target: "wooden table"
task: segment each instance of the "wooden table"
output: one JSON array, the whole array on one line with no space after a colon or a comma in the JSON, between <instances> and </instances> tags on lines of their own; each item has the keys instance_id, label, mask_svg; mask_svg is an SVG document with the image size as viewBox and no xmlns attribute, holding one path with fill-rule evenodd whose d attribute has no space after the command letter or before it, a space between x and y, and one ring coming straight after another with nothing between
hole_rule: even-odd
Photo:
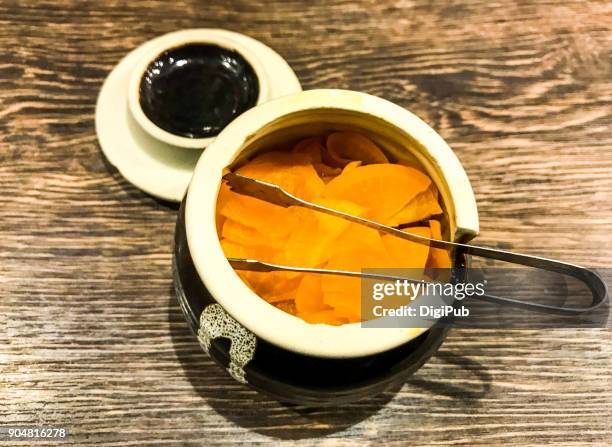
<instances>
[{"instance_id":1,"label":"wooden table","mask_svg":"<svg viewBox=\"0 0 612 447\"><path fill-rule=\"evenodd\" d=\"M478 242L600 267L612 266L612 81L612 4L604 2L490 2L481 0L446 2L373 0L364 2L211 1L50 2L5 0L0 5L0 328L0 425L40 425L69 427L68 445L193 445L238 442L343 445L393 443L411 445L609 445L612 441L612 334L611 330L454 331L437 356L400 388L378 398L335 409L311 410L285 407L235 383L206 357L186 326L172 290L170 264L175 208L152 199L129 184L102 159L94 130L94 107L98 90L109 71L125 53L158 34L189 27L221 27L249 34L272 46L291 63L306 89L321 87L347 88L379 95L408 108L433 126L457 152L469 175L478 200L482 232Z\"/></svg>"}]
</instances>

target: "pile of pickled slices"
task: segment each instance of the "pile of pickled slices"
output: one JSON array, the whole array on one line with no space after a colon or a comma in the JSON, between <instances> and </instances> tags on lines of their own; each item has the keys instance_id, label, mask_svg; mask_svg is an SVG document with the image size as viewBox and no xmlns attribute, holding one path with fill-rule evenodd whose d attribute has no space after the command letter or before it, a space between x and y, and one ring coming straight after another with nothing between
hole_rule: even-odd
<instances>
[{"instance_id":1,"label":"pile of pickled slices","mask_svg":"<svg viewBox=\"0 0 612 447\"><path fill-rule=\"evenodd\" d=\"M331 208L362 217L418 235L441 239L441 219L443 211L440 206L436 187L426 173L414 166L391 163L381 149L365 135L352 132L337 132L327 135L307 138L284 150L274 150L260 154L235 170L239 174L279 185L286 191L300 198ZM358 271L367 268L433 269L451 267L448 252L385 234L340 218L299 207L286 208L232 192L227 185L222 184L217 203L217 230L226 257L248 258L284 265ZM257 295L269 303L310 323L337 325L361 321L361 287L359 278L308 273L235 271Z\"/></svg>"}]
</instances>

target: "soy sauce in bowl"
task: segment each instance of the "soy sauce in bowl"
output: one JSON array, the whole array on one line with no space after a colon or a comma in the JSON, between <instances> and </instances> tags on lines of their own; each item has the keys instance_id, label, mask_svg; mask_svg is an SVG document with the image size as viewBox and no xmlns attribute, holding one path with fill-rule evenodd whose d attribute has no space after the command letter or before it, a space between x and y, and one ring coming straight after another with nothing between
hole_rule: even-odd
<instances>
[{"instance_id":1,"label":"soy sauce in bowl","mask_svg":"<svg viewBox=\"0 0 612 447\"><path fill-rule=\"evenodd\" d=\"M159 127L175 135L191 138L205 138L215 136L230 122L239 115L256 104L259 94L259 81L253 68L242 55L235 51L211 44L201 44L197 43L173 48L162 53L149 64L142 77L139 88L139 100L142 110L149 120Z\"/></svg>"}]
</instances>

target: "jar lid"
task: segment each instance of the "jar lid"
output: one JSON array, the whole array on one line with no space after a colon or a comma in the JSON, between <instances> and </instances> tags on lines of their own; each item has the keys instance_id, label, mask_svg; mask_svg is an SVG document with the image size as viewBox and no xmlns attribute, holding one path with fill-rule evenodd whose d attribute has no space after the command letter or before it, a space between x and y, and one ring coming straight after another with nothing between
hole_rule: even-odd
<instances>
[{"instance_id":1,"label":"jar lid","mask_svg":"<svg viewBox=\"0 0 612 447\"><path fill-rule=\"evenodd\" d=\"M273 99L301 91L299 80L289 65L278 53L259 41L245 35L221 29L188 29L159 36L134 49L117 64L107 77L99 93L96 108L96 132L102 151L110 163L131 183L140 189L160 199L177 202L182 200L199 156L229 122L248 109Z\"/></svg>"}]
</instances>

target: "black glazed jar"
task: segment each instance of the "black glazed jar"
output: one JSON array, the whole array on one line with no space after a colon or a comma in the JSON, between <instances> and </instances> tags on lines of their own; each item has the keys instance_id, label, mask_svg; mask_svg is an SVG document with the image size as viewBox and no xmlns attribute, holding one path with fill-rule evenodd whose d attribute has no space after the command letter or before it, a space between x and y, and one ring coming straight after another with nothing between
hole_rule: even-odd
<instances>
[{"instance_id":1,"label":"black glazed jar","mask_svg":"<svg viewBox=\"0 0 612 447\"><path fill-rule=\"evenodd\" d=\"M443 342L447 330L436 325L430 328L366 328L357 323L338 326L308 323L276 308L255 295L238 277L225 258L216 232L215 219L216 201L224 168L244 156L249 156L264 148L311 135L337 130L354 130L366 134L388 153L391 159L418 164L427 171L439 190L445 214L445 236L453 241L466 242L478 233L478 217L474 198L469 181L457 158L440 136L422 121L406 110L387 101L363 93L339 90L312 90L271 101L247 111L227 126L203 154L199 161L180 211L176 227L174 255L174 282L178 299L189 323L202 346L233 378L281 401L310 406L334 405L374 395L404 380L424 364Z\"/></svg>"}]
</instances>

